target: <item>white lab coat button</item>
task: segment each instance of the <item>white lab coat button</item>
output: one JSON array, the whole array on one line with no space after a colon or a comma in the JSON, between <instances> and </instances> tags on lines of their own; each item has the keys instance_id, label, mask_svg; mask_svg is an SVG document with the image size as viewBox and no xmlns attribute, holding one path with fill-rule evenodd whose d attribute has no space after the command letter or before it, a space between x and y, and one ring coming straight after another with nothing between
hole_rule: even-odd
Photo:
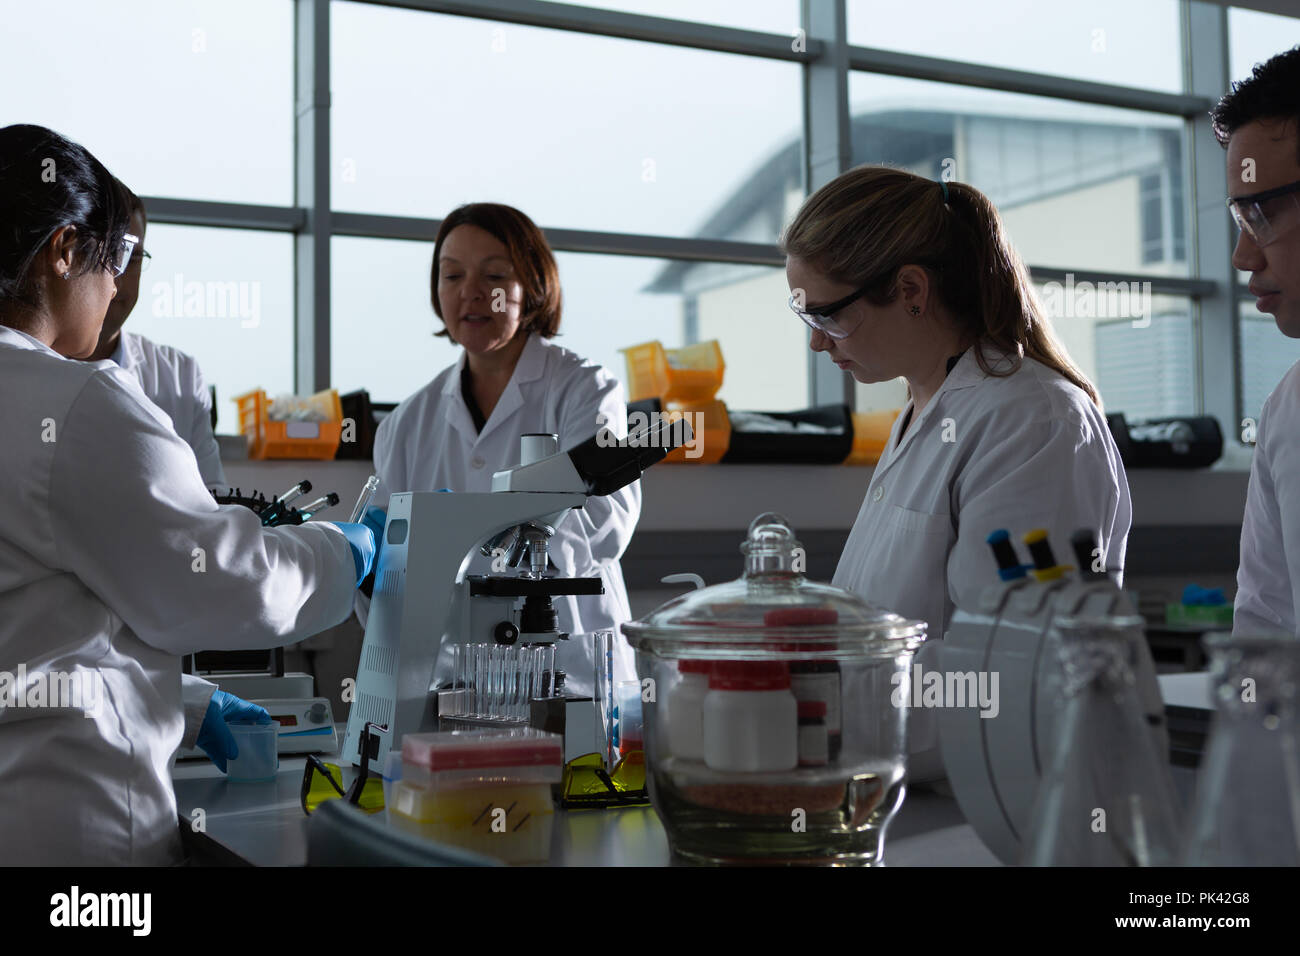
<instances>
[{"instance_id":1,"label":"white lab coat button","mask_svg":"<svg viewBox=\"0 0 1300 956\"><path fill-rule=\"evenodd\" d=\"M480 469L484 467L486 463L482 457L475 456L471 461L471 466L476 469Z\"/></svg>"},{"instance_id":2,"label":"white lab coat button","mask_svg":"<svg viewBox=\"0 0 1300 956\"><path fill-rule=\"evenodd\" d=\"M874 491L872 496L874 501L879 502L883 498L884 492L883 486L877 486Z\"/></svg>"}]
</instances>

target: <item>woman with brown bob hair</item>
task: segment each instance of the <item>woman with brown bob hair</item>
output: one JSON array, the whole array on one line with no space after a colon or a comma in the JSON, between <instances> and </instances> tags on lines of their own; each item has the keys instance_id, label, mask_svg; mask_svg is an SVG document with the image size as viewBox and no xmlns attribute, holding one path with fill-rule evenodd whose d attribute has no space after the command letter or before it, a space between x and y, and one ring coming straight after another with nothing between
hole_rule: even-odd
<instances>
[{"instance_id":1,"label":"woman with brown bob hair","mask_svg":"<svg viewBox=\"0 0 1300 956\"><path fill-rule=\"evenodd\" d=\"M440 332L462 348L459 360L398 406L380 425L375 440L374 463L380 486L376 501L386 503L391 492L418 491L490 492L492 474L520 464L520 437L532 433L555 433L562 451L591 438L606 425L619 437L626 436L626 408L622 384L610 371L550 342L560 328L562 301L556 260L540 229L518 209L494 203L473 203L456 208L442 223L435 242L430 280L432 307L444 326ZM554 597L559 631L577 635L605 629L615 630L615 679L636 679L631 651L617 626L632 617L619 562L639 518L640 488L637 482L609 496L589 498L586 507L569 512L549 542L551 560L564 576L601 576L604 595ZM560 662L574 690L589 690L592 671L589 641L560 642ZM467 573L489 573L493 559L475 554Z\"/></svg>"},{"instance_id":2,"label":"woman with brown bob hair","mask_svg":"<svg viewBox=\"0 0 1300 956\"><path fill-rule=\"evenodd\" d=\"M792 308L813 329L810 345L863 384L905 378L911 398L893 428L839 562L833 582L891 610L929 623L929 636L915 666L938 671L938 646L956 607L973 608L979 593L999 580L987 536L1004 528L1026 557L1021 535L1041 527L1064 559L1072 532L1088 528L1097 538L1094 566L1121 574L1132 510L1125 473L1092 385L1056 340L1032 288L1027 270L1005 234L999 215L987 197L969 184L935 181L885 166L862 166L835 178L806 201L783 235ZM913 779L940 776L934 715L920 709L910 716Z\"/></svg>"}]
</instances>

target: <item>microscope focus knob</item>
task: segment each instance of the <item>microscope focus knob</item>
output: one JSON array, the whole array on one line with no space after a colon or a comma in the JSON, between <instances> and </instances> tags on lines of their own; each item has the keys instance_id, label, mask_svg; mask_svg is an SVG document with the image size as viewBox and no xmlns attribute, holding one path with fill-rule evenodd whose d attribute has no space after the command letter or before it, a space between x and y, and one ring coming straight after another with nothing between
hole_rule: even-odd
<instances>
[{"instance_id":1,"label":"microscope focus knob","mask_svg":"<svg viewBox=\"0 0 1300 956\"><path fill-rule=\"evenodd\" d=\"M517 640L519 636L519 628L509 621L502 621L495 626L493 633L494 639L497 644L510 645L514 644Z\"/></svg>"}]
</instances>

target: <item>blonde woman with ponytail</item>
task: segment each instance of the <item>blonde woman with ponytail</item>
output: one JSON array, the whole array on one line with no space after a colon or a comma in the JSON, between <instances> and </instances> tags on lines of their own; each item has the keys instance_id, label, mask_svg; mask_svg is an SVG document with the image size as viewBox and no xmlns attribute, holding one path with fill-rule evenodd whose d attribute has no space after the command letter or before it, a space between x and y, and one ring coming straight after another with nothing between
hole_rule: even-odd
<instances>
[{"instance_id":1,"label":"blonde woman with ponytail","mask_svg":"<svg viewBox=\"0 0 1300 956\"><path fill-rule=\"evenodd\" d=\"M783 236L792 307L813 330L810 347L865 384L905 378L910 396L872 477L833 582L904 616L928 621L930 637L916 665L938 671L938 645L957 607L971 608L981 591L999 579L986 536L1005 528L1026 560L1021 534L1045 527L1061 561L1068 561L1070 534L1084 527L1094 532L1107 568L1121 575L1132 510L1126 476L1093 387L1052 333L1021 261L1005 234L998 213L986 196L967 184L935 182L895 168L865 165L843 174L808 198ZM912 780L942 777L934 714L918 709L910 719Z\"/></svg>"}]
</instances>

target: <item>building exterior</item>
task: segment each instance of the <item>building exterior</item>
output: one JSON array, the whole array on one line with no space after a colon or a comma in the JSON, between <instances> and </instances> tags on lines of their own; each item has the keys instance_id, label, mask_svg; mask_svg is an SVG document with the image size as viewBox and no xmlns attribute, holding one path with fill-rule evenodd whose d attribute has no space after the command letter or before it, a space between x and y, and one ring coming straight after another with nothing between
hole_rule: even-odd
<instances>
[{"instance_id":1,"label":"building exterior","mask_svg":"<svg viewBox=\"0 0 1300 956\"><path fill-rule=\"evenodd\" d=\"M1181 125L1142 125L1143 115L1103 122L945 110L900 104L858 113L852 120L854 162L885 162L937 180L946 169L985 192L999 208L1010 236L1024 259L1035 266L1176 276L1188 275L1187 199L1183 184ZM1133 288L1134 297L1115 310L1116 297L1071 280L1039 288L1056 331L1074 359L1099 386L1108 411L1124 411L1131 419L1188 413L1196 404L1195 315L1188 300ZM804 407L808 393L805 329L789 311L772 307L789 296L783 272L754 266L677 262L661 270L645 291L681 295L683 342L720 338L729 370L722 397L734 408L782 410ZM799 139L786 142L704 221L699 234L766 242L793 216L802 197ZM1255 332L1277 335L1268 316L1243 318L1243 344L1251 358L1242 406L1253 409L1296 357L1292 349L1249 349L1244 340ZM857 387L858 410L898 407L905 398L901 382Z\"/></svg>"}]
</instances>

